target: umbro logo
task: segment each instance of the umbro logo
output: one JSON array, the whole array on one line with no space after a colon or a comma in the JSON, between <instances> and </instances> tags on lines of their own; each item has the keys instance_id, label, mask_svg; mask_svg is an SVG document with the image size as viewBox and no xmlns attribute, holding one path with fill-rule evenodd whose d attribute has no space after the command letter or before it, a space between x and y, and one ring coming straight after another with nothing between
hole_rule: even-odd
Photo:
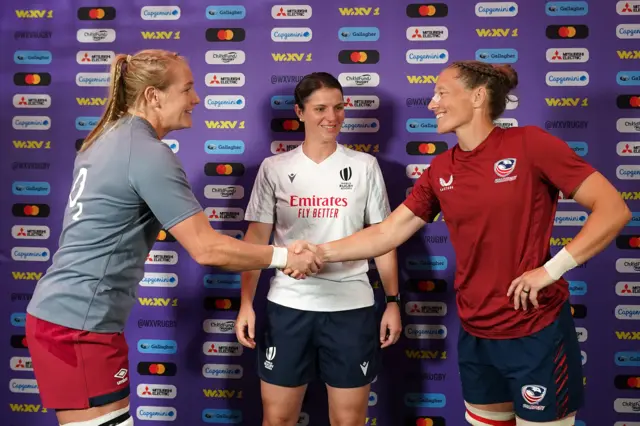
<instances>
[{"instance_id":1,"label":"umbro logo","mask_svg":"<svg viewBox=\"0 0 640 426\"><path fill-rule=\"evenodd\" d=\"M120 385L128 381L127 375L128 371L127 369L121 368L114 376L115 378L119 379L121 379L117 381L117 385Z\"/></svg>"},{"instance_id":2,"label":"umbro logo","mask_svg":"<svg viewBox=\"0 0 640 426\"><path fill-rule=\"evenodd\" d=\"M291 183L292 183L296 176L296 174L292 174L294 173L290 174L289 173L288 177Z\"/></svg>"}]
</instances>

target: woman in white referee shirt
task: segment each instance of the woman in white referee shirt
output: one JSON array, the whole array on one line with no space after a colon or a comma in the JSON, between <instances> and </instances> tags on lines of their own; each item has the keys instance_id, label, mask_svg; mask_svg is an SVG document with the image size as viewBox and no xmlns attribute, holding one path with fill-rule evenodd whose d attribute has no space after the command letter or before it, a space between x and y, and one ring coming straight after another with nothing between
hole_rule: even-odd
<instances>
[{"instance_id":1,"label":"woman in white referee shirt","mask_svg":"<svg viewBox=\"0 0 640 426\"><path fill-rule=\"evenodd\" d=\"M317 378L327 385L331 425L365 425L370 387L380 368L380 349L395 343L401 332L398 286L397 259L395 250L375 259L386 296L386 309L379 324L375 312L373 290L367 275L367 260L329 264L316 275L298 281L277 270L267 297L266 317L260 325L265 330L255 337L255 315L252 302L261 271L244 272L242 276L241 305L236 325L238 341L246 347L258 349L257 368L261 381L264 426L293 426L297 423L307 383ZM305 136L303 144L289 152L266 158L260 166L244 218L250 222L244 241L267 245L273 230L275 246L287 246L296 240L306 240L320 243L341 239L384 219L391 213L382 173L376 159L369 154L345 148L336 141L344 120L344 96L340 82L328 73L313 73L304 77L295 88L295 111L304 126Z\"/></svg>"}]
</instances>

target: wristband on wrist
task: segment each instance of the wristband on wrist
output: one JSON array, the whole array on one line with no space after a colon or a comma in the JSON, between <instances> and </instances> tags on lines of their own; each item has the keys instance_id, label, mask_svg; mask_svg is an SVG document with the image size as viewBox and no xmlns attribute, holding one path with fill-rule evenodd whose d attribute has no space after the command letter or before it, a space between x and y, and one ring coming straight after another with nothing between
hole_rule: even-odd
<instances>
[{"instance_id":1,"label":"wristband on wrist","mask_svg":"<svg viewBox=\"0 0 640 426\"><path fill-rule=\"evenodd\" d=\"M273 251L271 263L268 268L271 269L275 268L279 269L283 269L287 266L288 253L288 249L284 247L277 247L273 246Z\"/></svg>"},{"instance_id":2,"label":"wristband on wrist","mask_svg":"<svg viewBox=\"0 0 640 426\"><path fill-rule=\"evenodd\" d=\"M569 252L563 247L554 257L544 264L545 269L552 279L557 280L565 273L570 270L578 266L577 262L575 260Z\"/></svg>"}]
</instances>

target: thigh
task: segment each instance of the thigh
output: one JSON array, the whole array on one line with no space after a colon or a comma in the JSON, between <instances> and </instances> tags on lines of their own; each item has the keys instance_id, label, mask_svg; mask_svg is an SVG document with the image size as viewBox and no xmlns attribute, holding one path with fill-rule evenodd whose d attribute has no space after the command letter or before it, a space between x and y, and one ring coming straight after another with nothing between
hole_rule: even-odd
<instances>
[{"instance_id":1,"label":"thigh","mask_svg":"<svg viewBox=\"0 0 640 426\"><path fill-rule=\"evenodd\" d=\"M26 336L35 376L37 381L42 402L44 407L57 410L84 409L103 406L128 398L130 392L129 381L128 348L123 333L95 333L70 329L38 319L27 315Z\"/></svg>"},{"instance_id":2,"label":"thigh","mask_svg":"<svg viewBox=\"0 0 640 426\"><path fill-rule=\"evenodd\" d=\"M370 384L364 386L356 388L335 388L327 385L330 425L365 425L370 391Z\"/></svg>"},{"instance_id":3,"label":"thigh","mask_svg":"<svg viewBox=\"0 0 640 426\"><path fill-rule=\"evenodd\" d=\"M318 349L318 356L319 374L322 381L333 388L356 388L365 386L371 383L379 372L380 366L380 354L379 327L374 306L351 310L322 313L316 325L315 336L315 344Z\"/></svg>"},{"instance_id":4,"label":"thigh","mask_svg":"<svg viewBox=\"0 0 640 426\"><path fill-rule=\"evenodd\" d=\"M257 354L257 367L258 375L264 382L283 387L298 387L306 384L315 378L316 372L316 353L313 343L314 322L318 313L298 310L290 308L267 301L265 321L257 338L256 344Z\"/></svg>"},{"instance_id":5,"label":"thigh","mask_svg":"<svg viewBox=\"0 0 640 426\"><path fill-rule=\"evenodd\" d=\"M568 302L563 308L557 320L549 326L533 335L512 341L507 349L514 355L510 358L509 373L515 410L518 417L531 422L548 422L564 418L581 407L584 399L582 360L580 349Z\"/></svg>"},{"instance_id":6,"label":"thigh","mask_svg":"<svg viewBox=\"0 0 640 426\"><path fill-rule=\"evenodd\" d=\"M261 393L263 409L263 417L266 425L285 426L293 426L297 424L307 386L307 385L296 387L285 387L274 385L261 380Z\"/></svg>"},{"instance_id":7,"label":"thigh","mask_svg":"<svg viewBox=\"0 0 640 426\"><path fill-rule=\"evenodd\" d=\"M485 339L478 338L469 334L461 327L459 332L458 345L458 363L463 397L466 402L475 405L483 405L507 403L513 401L507 379L501 373L493 364L489 352L489 342Z\"/></svg>"}]
</instances>

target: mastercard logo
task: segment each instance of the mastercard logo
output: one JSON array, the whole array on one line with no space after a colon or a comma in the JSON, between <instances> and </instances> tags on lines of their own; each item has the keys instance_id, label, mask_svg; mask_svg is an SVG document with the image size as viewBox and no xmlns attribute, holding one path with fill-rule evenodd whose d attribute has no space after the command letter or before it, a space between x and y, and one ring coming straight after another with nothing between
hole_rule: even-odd
<instances>
[{"instance_id":1,"label":"mastercard logo","mask_svg":"<svg viewBox=\"0 0 640 426\"><path fill-rule=\"evenodd\" d=\"M406 7L406 15L411 18L435 18L446 17L448 14L448 6L443 3L434 3L430 4L411 4Z\"/></svg>"},{"instance_id":2,"label":"mastercard logo","mask_svg":"<svg viewBox=\"0 0 640 426\"><path fill-rule=\"evenodd\" d=\"M411 292L435 292L439 293L446 292L447 285L445 280L437 279L411 279L406 282L407 286Z\"/></svg>"},{"instance_id":3,"label":"mastercard logo","mask_svg":"<svg viewBox=\"0 0 640 426\"><path fill-rule=\"evenodd\" d=\"M205 163L204 169L205 175L210 176L242 176L245 172L245 168L243 164L239 163Z\"/></svg>"},{"instance_id":4,"label":"mastercard logo","mask_svg":"<svg viewBox=\"0 0 640 426\"><path fill-rule=\"evenodd\" d=\"M15 73L14 76L14 84L18 86L47 86L51 84L51 75L48 73Z\"/></svg>"},{"instance_id":5,"label":"mastercard logo","mask_svg":"<svg viewBox=\"0 0 640 426\"><path fill-rule=\"evenodd\" d=\"M297 119L272 119L271 124L271 130L274 132L304 132L304 124Z\"/></svg>"},{"instance_id":6,"label":"mastercard logo","mask_svg":"<svg viewBox=\"0 0 640 426\"><path fill-rule=\"evenodd\" d=\"M25 335L12 335L10 339L10 343L13 348L24 349L28 348L27 340Z\"/></svg>"},{"instance_id":7,"label":"mastercard logo","mask_svg":"<svg viewBox=\"0 0 640 426\"><path fill-rule=\"evenodd\" d=\"M86 7L82 7L78 9L77 16L79 20L111 20L115 19L116 15L116 9L112 7L102 7L98 8Z\"/></svg>"},{"instance_id":8,"label":"mastercard logo","mask_svg":"<svg viewBox=\"0 0 640 426\"><path fill-rule=\"evenodd\" d=\"M640 249L640 236L634 235L619 235L616 239L616 247L620 249Z\"/></svg>"},{"instance_id":9,"label":"mastercard logo","mask_svg":"<svg viewBox=\"0 0 640 426\"><path fill-rule=\"evenodd\" d=\"M230 310L237 311L240 306L240 299L237 297L231 297L227 298L219 297L206 297L203 301L204 309L210 311L226 311Z\"/></svg>"},{"instance_id":10,"label":"mastercard logo","mask_svg":"<svg viewBox=\"0 0 640 426\"><path fill-rule=\"evenodd\" d=\"M137 370L138 374L143 375L154 375L171 376L175 376L177 372L176 364L172 363L162 363L140 362L137 366Z\"/></svg>"},{"instance_id":11,"label":"mastercard logo","mask_svg":"<svg viewBox=\"0 0 640 426\"><path fill-rule=\"evenodd\" d=\"M549 25L546 29L546 34L547 38L552 39L586 39L589 34L589 28L585 25Z\"/></svg>"},{"instance_id":12,"label":"mastercard logo","mask_svg":"<svg viewBox=\"0 0 640 426\"><path fill-rule=\"evenodd\" d=\"M244 41L246 37L245 29L241 28L232 28L228 29L222 28L208 28L205 33L205 37L208 42L237 42Z\"/></svg>"},{"instance_id":13,"label":"mastercard logo","mask_svg":"<svg viewBox=\"0 0 640 426\"><path fill-rule=\"evenodd\" d=\"M640 389L640 377L636 376L624 375L619 375L614 378L614 386L618 389L629 389L636 390Z\"/></svg>"},{"instance_id":14,"label":"mastercard logo","mask_svg":"<svg viewBox=\"0 0 640 426\"><path fill-rule=\"evenodd\" d=\"M620 109L625 109L640 108L640 95L619 95L616 100L617 107Z\"/></svg>"},{"instance_id":15,"label":"mastercard logo","mask_svg":"<svg viewBox=\"0 0 640 426\"><path fill-rule=\"evenodd\" d=\"M380 58L379 52L375 50L367 50L357 51L347 50L343 50L338 53L338 61L343 64L375 64L379 62Z\"/></svg>"},{"instance_id":16,"label":"mastercard logo","mask_svg":"<svg viewBox=\"0 0 640 426\"><path fill-rule=\"evenodd\" d=\"M409 142L406 146L406 150L407 154L412 155L436 155L446 151L449 148L446 142L437 141L439 142Z\"/></svg>"},{"instance_id":17,"label":"mastercard logo","mask_svg":"<svg viewBox=\"0 0 640 426\"><path fill-rule=\"evenodd\" d=\"M50 209L48 205L44 204L14 204L12 207L12 212L14 217L48 217L50 213Z\"/></svg>"},{"instance_id":18,"label":"mastercard logo","mask_svg":"<svg viewBox=\"0 0 640 426\"><path fill-rule=\"evenodd\" d=\"M586 317L587 315L587 308L585 305L575 304L576 305L571 305L571 311L572 317L578 319L582 319Z\"/></svg>"}]
</instances>

